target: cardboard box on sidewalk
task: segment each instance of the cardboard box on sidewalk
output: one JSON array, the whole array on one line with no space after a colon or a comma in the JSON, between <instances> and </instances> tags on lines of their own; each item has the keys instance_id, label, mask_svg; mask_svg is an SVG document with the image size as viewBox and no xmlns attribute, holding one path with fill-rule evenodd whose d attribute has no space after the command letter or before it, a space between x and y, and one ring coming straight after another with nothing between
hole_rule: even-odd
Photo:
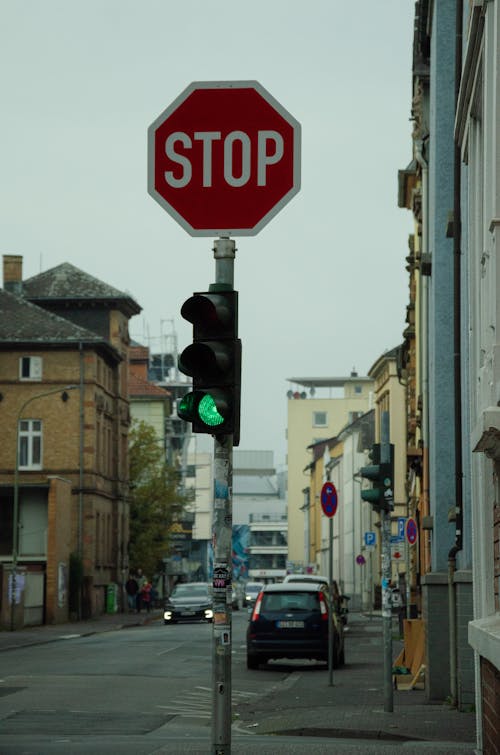
<instances>
[{"instance_id":1,"label":"cardboard box on sidewalk","mask_svg":"<svg viewBox=\"0 0 500 755\"><path fill-rule=\"evenodd\" d=\"M421 619L405 619L403 623L404 625L404 648L394 662L393 668L396 672L393 675L395 689L406 690L417 688L421 689L425 688L425 667L424 663L425 643L425 622ZM396 673L401 668L405 668L410 673Z\"/></svg>"}]
</instances>

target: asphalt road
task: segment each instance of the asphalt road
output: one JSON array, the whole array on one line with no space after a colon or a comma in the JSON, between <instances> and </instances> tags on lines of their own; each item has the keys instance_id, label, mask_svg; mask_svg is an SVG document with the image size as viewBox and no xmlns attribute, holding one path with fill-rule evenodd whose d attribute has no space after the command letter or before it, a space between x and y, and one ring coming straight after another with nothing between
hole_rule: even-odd
<instances>
[{"instance_id":1,"label":"asphalt road","mask_svg":"<svg viewBox=\"0 0 500 755\"><path fill-rule=\"evenodd\" d=\"M7 650L0 654L0 754L5 755L64 755L91 753L95 755L159 755L163 753L201 755L215 752L211 743L212 653L212 626L204 624L165 625L158 621L146 626L138 626L84 636L58 634L54 642ZM375 660L380 654L380 624L367 621L352 628L346 668L334 672L334 687L328 687L328 673L323 663L275 661L252 672L246 669L245 634L248 617L246 610L233 613L232 716L231 752L240 755L356 753L429 753L442 755L472 752L471 746L455 731L453 743L417 741L423 727L415 718L413 728L417 735L393 736L411 711L407 706L385 723L386 733L382 732L384 716L376 702L380 697L380 672ZM445 711L447 730L440 725L431 733L431 711L418 709L430 737L451 733L456 721ZM378 730L384 741L370 740L362 729ZM331 723L340 730L344 726L344 736L338 736ZM400 701L406 706L412 702L407 695ZM325 723L331 727L327 738L324 734ZM352 716L362 722L352 727Z\"/></svg>"},{"instance_id":2,"label":"asphalt road","mask_svg":"<svg viewBox=\"0 0 500 755\"><path fill-rule=\"evenodd\" d=\"M0 676L0 752L44 755L57 752L113 752L152 753L167 745L169 752L180 752L187 739L192 742L186 751L193 752L193 736L202 752L209 752L212 685L212 627L207 624L181 624L166 626L157 621L153 624L83 637L68 635L56 642L13 650L2 654ZM233 615L233 651L232 696L234 709L269 693L280 680L286 680L288 671L251 674L246 670L244 636L248 617L245 610Z\"/></svg>"}]
</instances>

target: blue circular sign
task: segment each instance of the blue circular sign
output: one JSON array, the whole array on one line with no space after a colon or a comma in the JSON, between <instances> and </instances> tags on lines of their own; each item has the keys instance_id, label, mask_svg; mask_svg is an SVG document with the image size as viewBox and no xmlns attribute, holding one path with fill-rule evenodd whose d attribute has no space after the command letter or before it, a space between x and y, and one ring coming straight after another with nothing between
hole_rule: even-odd
<instances>
[{"instance_id":1,"label":"blue circular sign","mask_svg":"<svg viewBox=\"0 0 500 755\"><path fill-rule=\"evenodd\" d=\"M418 530L416 522L414 518L408 518L406 525L406 538L409 544L412 545L416 542L418 535Z\"/></svg>"},{"instance_id":2,"label":"blue circular sign","mask_svg":"<svg viewBox=\"0 0 500 755\"><path fill-rule=\"evenodd\" d=\"M328 481L323 486L321 492L321 503L324 514L328 517L334 516L336 512L338 503L337 491L333 483Z\"/></svg>"}]
</instances>

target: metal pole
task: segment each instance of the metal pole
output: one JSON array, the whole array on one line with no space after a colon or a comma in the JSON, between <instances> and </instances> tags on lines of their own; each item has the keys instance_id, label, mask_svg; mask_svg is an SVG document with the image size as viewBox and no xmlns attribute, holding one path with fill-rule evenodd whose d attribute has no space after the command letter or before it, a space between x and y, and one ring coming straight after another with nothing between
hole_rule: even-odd
<instances>
[{"instance_id":1,"label":"metal pole","mask_svg":"<svg viewBox=\"0 0 500 755\"><path fill-rule=\"evenodd\" d=\"M232 459L233 435L215 436L214 443L214 501L213 524L214 567L213 582L213 601L214 617L212 647L212 679L213 683L212 696L213 705L212 728L212 755L231 755L231 721L232 717L231 702L232 681L231 676L232 642ZM234 274L235 242L228 238L219 238L214 245L214 255L216 262L216 284L233 288Z\"/></svg>"},{"instance_id":2,"label":"metal pole","mask_svg":"<svg viewBox=\"0 0 500 755\"><path fill-rule=\"evenodd\" d=\"M410 552L410 548L408 540L405 532L405 557L406 579L406 618L409 619L411 618L411 579Z\"/></svg>"},{"instance_id":3,"label":"metal pole","mask_svg":"<svg viewBox=\"0 0 500 755\"><path fill-rule=\"evenodd\" d=\"M381 519L382 555L382 609L384 656L384 712L393 712L392 660L392 615L390 597L391 563L390 538L391 534L391 511L382 509L380 513ZM380 463L390 463L390 435L389 412L384 410L381 414L381 436ZM394 479L391 484L394 485Z\"/></svg>"},{"instance_id":4,"label":"metal pole","mask_svg":"<svg viewBox=\"0 0 500 755\"><path fill-rule=\"evenodd\" d=\"M369 554L369 596L368 594L369 600L369 616L371 621L373 617L373 597L374 593L373 584L373 553L374 549L372 547Z\"/></svg>"},{"instance_id":5,"label":"metal pole","mask_svg":"<svg viewBox=\"0 0 500 755\"><path fill-rule=\"evenodd\" d=\"M329 686L333 686L333 649L332 645L333 635L333 616L334 604L333 581L333 517L330 515L329 522L329 577L330 599L329 613L328 636L328 657L329 679Z\"/></svg>"}]
</instances>

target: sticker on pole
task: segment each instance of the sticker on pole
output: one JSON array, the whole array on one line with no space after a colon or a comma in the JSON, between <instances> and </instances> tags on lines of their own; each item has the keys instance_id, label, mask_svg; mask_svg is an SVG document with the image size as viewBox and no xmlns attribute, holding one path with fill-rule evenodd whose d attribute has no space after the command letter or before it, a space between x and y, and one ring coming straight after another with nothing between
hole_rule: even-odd
<instances>
[{"instance_id":1,"label":"sticker on pole","mask_svg":"<svg viewBox=\"0 0 500 755\"><path fill-rule=\"evenodd\" d=\"M333 483L328 481L323 486L321 492L321 504L324 514L328 517L333 517L336 513L338 502L337 492Z\"/></svg>"}]
</instances>

